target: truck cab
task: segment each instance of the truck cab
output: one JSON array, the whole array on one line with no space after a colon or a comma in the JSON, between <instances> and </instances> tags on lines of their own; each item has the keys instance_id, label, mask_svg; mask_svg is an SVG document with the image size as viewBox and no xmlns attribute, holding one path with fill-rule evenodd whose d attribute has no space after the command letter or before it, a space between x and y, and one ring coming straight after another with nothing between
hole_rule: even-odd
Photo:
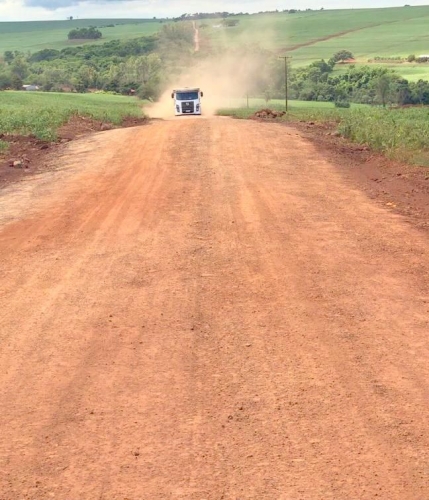
<instances>
[{"instance_id":1,"label":"truck cab","mask_svg":"<svg viewBox=\"0 0 429 500\"><path fill-rule=\"evenodd\" d=\"M201 115L201 97L203 97L203 92L198 88L184 88L182 89L177 89L172 92L171 96L174 100L175 112L175 116L188 115Z\"/></svg>"}]
</instances>

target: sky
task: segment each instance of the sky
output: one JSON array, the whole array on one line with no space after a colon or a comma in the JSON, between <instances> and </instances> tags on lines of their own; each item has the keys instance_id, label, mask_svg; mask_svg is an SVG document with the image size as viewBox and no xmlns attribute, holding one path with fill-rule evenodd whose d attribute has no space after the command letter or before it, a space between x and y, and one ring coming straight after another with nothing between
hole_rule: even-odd
<instances>
[{"instance_id":1,"label":"sky","mask_svg":"<svg viewBox=\"0 0 429 500\"><path fill-rule=\"evenodd\" d=\"M406 3L412 5L427 5L429 0L417 0L413 1L401 0L270 0L263 1L247 0L224 1L220 0L155 0L16 0L0 0L0 21L53 20L62 20L70 16L77 18L132 18L173 17L185 13L222 11L235 12L258 12L262 10L282 10L292 8L304 9L309 8L318 9L322 7L326 9L402 6Z\"/></svg>"}]
</instances>

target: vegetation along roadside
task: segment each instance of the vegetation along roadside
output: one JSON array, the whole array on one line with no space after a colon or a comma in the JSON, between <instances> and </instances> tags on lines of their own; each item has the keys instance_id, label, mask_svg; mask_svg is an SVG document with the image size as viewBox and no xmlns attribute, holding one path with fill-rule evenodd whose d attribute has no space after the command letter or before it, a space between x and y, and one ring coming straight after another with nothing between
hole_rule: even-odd
<instances>
[{"instance_id":1,"label":"vegetation along roadside","mask_svg":"<svg viewBox=\"0 0 429 500\"><path fill-rule=\"evenodd\" d=\"M327 129L352 141L382 153L393 159L406 162L424 167L429 167L429 109L425 107L412 107L388 108L358 105L345 109L336 107L329 103L312 103L296 101L290 101L288 113L276 120L283 122L307 122L319 123L327 125ZM263 100L251 101L249 108L245 107L229 108L218 110L220 115L241 118L253 118L263 104ZM284 102L274 99L270 104L270 108L278 110L284 109Z\"/></svg>"}]
</instances>

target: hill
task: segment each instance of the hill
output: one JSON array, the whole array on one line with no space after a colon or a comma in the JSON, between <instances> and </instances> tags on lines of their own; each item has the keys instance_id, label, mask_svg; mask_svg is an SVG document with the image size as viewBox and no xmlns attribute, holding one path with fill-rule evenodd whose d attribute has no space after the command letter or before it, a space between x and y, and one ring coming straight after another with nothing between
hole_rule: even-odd
<instances>
[{"instance_id":1,"label":"hill","mask_svg":"<svg viewBox=\"0 0 429 500\"><path fill-rule=\"evenodd\" d=\"M264 47L293 57L292 62L294 66L306 65L318 59L329 59L337 50L348 49L355 55L358 64L365 64L377 57L389 58L396 57L406 58L410 54L429 54L429 37L427 33L427 26L429 22L429 6L414 7L307 11L291 13L277 13L237 16L239 23L234 27L222 28L219 23L213 22L203 31L216 47L235 45L248 42L259 43ZM389 62L388 66L394 68L410 80L422 78L429 79L429 64L423 64L400 62Z\"/></svg>"},{"instance_id":2,"label":"hill","mask_svg":"<svg viewBox=\"0 0 429 500\"><path fill-rule=\"evenodd\" d=\"M71 46L87 44L102 43L112 40L125 40L155 34L162 25L159 20L151 19L95 19L69 21L45 21L23 22L6 22L0 23L0 55L6 50L28 52L35 52L47 48L59 49ZM102 32L103 37L99 41L89 40L68 41L67 36L71 29L95 26Z\"/></svg>"},{"instance_id":3,"label":"hill","mask_svg":"<svg viewBox=\"0 0 429 500\"><path fill-rule=\"evenodd\" d=\"M338 50L347 49L355 55L357 64L374 64L374 58L386 58L384 65L395 69L409 80L429 79L429 65L388 59L394 57L406 58L410 54L429 54L429 38L427 34L427 26L429 22L429 6L406 6L398 8L291 11L234 16L240 22L235 26L223 28L218 20L206 19L198 22L205 29L200 32L214 47L225 48L252 42L279 53L292 55L294 66L304 66L318 59L327 59ZM35 52L47 48L59 49L71 46L106 42L112 40L124 40L154 34L162 27L163 20L151 19L81 19L69 21L45 21L0 23L0 53L9 50L14 50ZM67 34L73 28L96 26L104 36L96 42L89 40L67 41Z\"/></svg>"}]
</instances>

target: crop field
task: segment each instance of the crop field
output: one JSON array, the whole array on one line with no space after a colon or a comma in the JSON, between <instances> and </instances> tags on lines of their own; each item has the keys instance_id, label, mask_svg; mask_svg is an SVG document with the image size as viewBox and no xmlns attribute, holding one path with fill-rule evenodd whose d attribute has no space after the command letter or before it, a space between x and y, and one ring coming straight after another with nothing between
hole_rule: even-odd
<instances>
[{"instance_id":1,"label":"crop field","mask_svg":"<svg viewBox=\"0 0 429 500\"><path fill-rule=\"evenodd\" d=\"M378 56L386 57L399 56L405 58L411 54L429 54L429 39L427 35L427 27L429 20L429 6L377 9L355 9L298 12L294 14L284 13L263 14L250 16L238 16L239 23L236 27L220 28L218 22L205 22L208 26L204 31L215 46L234 46L243 43L258 43L264 47L292 56L292 66L306 65L317 59L328 59L337 51L343 49L350 50L355 56L358 64L368 64L368 60ZM409 79L429 78L429 64L401 63L388 65Z\"/></svg>"},{"instance_id":2,"label":"crop field","mask_svg":"<svg viewBox=\"0 0 429 500\"><path fill-rule=\"evenodd\" d=\"M54 21L16 22L0 23L0 53L9 50L14 50L35 52L47 48L54 48L59 49L73 45L101 43L116 39L124 40L153 34L157 32L162 25L159 21L153 20L127 19L91 19L89 20ZM82 41L83 40L68 41L67 36L70 30L90 26L97 26L103 34L102 38L96 41L92 40ZM113 24L113 27L106 27Z\"/></svg>"},{"instance_id":3,"label":"crop field","mask_svg":"<svg viewBox=\"0 0 429 500\"><path fill-rule=\"evenodd\" d=\"M201 30L201 36L209 40L213 46L226 48L240 45L244 43L257 43L268 49L292 56L292 66L306 65L317 59L327 59L338 50L345 49L349 50L355 55L357 64L366 64L375 57L389 57L396 56L404 58L411 54L429 54L429 39L427 35L427 27L429 20L429 6L377 9L354 9L307 11L293 13L276 13L236 16L239 21L238 26L227 28L220 27L220 20L202 20L199 24L205 28ZM98 44L115 39L123 40L156 33L162 25L159 20L147 19L91 19L85 20L0 23L0 54L6 50L36 51L46 48L63 48L71 45ZM393 63L386 64L410 80L429 79L429 64L403 63ZM96 26L103 32L103 37L96 41L67 41L67 34L73 28L86 27L92 25Z\"/></svg>"},{"instance_id":4,"label":"crop field","mask_svg":"<svg viewBox=\"0 0 429 500\"><path fill-rule=\"evenodd\" d=\"M119 125L127 117L143 117L142 102L130 97L115 96L106 94L91 94L31 93L7 91L8 92L0 92L0 133L5 134L34 135L43 140L55 140L58 127L67 122L72 116L76 114Z\"/></svg>"}]
</instances>

